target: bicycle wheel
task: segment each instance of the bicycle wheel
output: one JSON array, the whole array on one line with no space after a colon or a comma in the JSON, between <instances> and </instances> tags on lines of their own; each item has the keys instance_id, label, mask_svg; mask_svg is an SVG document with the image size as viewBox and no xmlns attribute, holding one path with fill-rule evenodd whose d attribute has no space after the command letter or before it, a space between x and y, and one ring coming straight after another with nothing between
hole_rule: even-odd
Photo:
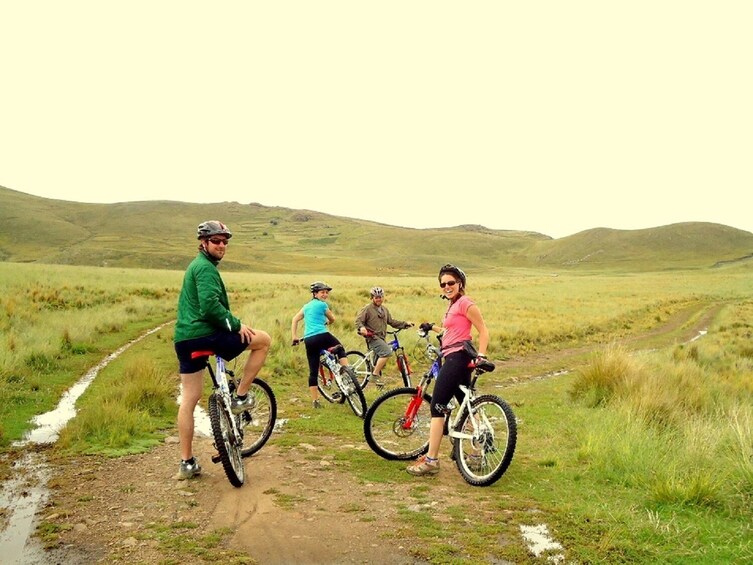
<instances>
[{"instance_id":1,"label":"bicycle wheel","mask_svg":"<svg viewBox=\"0 0 753 565\"><path fill-rule=\"evenodd\" d=\"M340 376L342 384L342 390L348 403L355 414L360 418L364 418L367 406L364 394L358 382L355 372L348 366L342 366Z\"/></svg>"},{"instance_id":2,"label":"bicycle wheel","mask_svg":"<svg viewBox=\"0 0 753 565\"><path fill-rule=\"evenodd\" d=\"M459 419L454 431L461 433L463 437L456 437L453 448L453 454L457 466L464 479L470 484L476 486L488 486L497 481L507 469L513 458L517 437L517 426L513 411L505 401L495 395L482 395L474 400L471 405L473 416L471 417L467 407ZM477 425L474 429L474 419Z\"/></svg>"},{"instance_id":3,"label":"bicycle wheel","mask_svg":"<svg viewBox=\"0 0 753 565\"><path fill-rule=\"evenodd\" d=\"M375 453L388 460L407 460L414 459L428 451L429 433L431 418L430 408L431 396L425 393L418 397L416 388L404 388L392 389L379 397L368 410L364 419L364 433L367 443Z\"/></svg>"},{"instance_id":4,"label":"bicycle wheel","mask_svg":"<svg viewBox=\"0 0 753 565\"><path fill-rule=\"evenodd\" d=\"M276 399L270 385L257 377L252 383L249 392L255 399L254 408L240 414L240 424L243 431L243 447L241 451L241 457L248 457L260 450L271 436L276 421L277 409Z\"/></svg>"},{"instance_id":5,"label":"bicycle wheel","mask_svg":"<svg viewBox=\"0 0 753 565\"><path fill-rule=\"evenodd\" d=\"M344 402L344 398L336 381L335 377L329 368L324 365L320 365L317 384L317 387L322 396L330 403L336 402L340 403Z\"/></svg>"},{"instance_id":6,"label":"bicycle wheel","mask_svg":"<svg viewBox=\"0 0 753 565\"><path fill-rule=\"evenodd\" d=\"M240 443L234 436L230 419L232 415L217 393L212 393L208 400L208 411L214 439L214 445L217 450L225 472L231 484L236 487L242 486L244 482L244 472L243 463L240 452Z\"/></svg>"},{"instance_id":7,"label":"bicycle wheel","mask_svg":"<svg viewBox=\"0 0 753 565\"><path fill-rule=\"evenodd\" d=\"M412 384L411 381L411 371L409 362L407 358L404 354L401 354L396 357L397 366L402 378L404 386L410 388Z\"/></svg>"},{"instance_id":8,"label":"bicycle wheel","mask_svg":"<svg viewBox=\"0 0 753 565\"><path fill-rule=\"evenodd\" d=\"M353 370L357 376L357 380L362 389L365 389L369 382L373 371L373 367L369 356L359 351L354 350L346 352L349 365Z\"/></svg>"}]
</instances>

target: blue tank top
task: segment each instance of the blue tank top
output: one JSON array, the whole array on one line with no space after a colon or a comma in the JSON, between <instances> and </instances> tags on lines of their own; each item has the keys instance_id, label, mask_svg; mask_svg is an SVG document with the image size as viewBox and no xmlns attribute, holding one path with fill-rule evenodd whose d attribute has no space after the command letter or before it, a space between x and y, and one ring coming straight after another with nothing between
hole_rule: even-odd
<instances>
[{"instance_id":1,"label":"blue tank top","mask_svg":"<svg viewBox=\"0 0 753 565\"><path fill-rule=\"evenodd\" d=\"M303 306L304 321L305 327L304 339L309 337L328 332L326 312L329 308L328 303L315 298Z\"/></svg>"}]
</instances>

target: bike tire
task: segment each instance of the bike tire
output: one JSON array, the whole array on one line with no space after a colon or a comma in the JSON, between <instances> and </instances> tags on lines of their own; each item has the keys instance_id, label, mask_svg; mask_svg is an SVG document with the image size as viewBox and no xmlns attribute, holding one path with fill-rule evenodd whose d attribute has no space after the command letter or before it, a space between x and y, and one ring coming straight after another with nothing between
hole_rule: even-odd
<instances>
[{"instance_id":1,"label":"bike tire","mask_svg":"<svg viewBox=\"0 0 753 565\"><path fill-rule=\"evenodd\" d=\"M474 486L489 486L498 480L507 470L513 458L517 440L517 428L516 419L510 406L502 399L494 395L482 395L472 401L472 408L482 429L475 435L468 408L464 409L454 429L457 432L473 435L472 439L457 437L453 445L453 456L460 472L466 482Z\"/></svg>"},{"instance_id":2,"label":"bike tire","mask_svg":"<svg viewBox=\"0 0 753 565\"><path fill-rule=\"evenodd\" d=\"M431 417L430 407L431 396L423 392L416 416L411 425L406 427L406 411L413 401L419 402L416 388L403 387L391 390L378 397L367 411L364 420L364 433L367 444L378 455L389 460L412 460L428 452Z\"/></svg>"},{"instance_id":3,"label":"bike tire","mask_svg":"<svg viewBox=\"0 0 753 565\"><path fill-rule=\"evenodd\" d=\"M344 402L344 398L337 383L334 375L326 365L320 365L318 374L317 387L321 395L330 403L340 403Z\"/></svg>"},{"instance_id":4,"label":"bike tire","mask_svg":"<svg viewBox=\"0 0 753 565\"><path fill-rule=\"evenodd\" d=\"M240 451L240 442L236 443L232 433L232 426L230 420L233 416L217 394L213 393L208 398L208 411L214 439L214 443L227 478L234 487L242 487L245 477L243 463Z\"/></svg>"},{"instance_id":5,"label":"bike tire","mask_svg":"<svg viewBox=\"0 0 753 565\"><path fill-rule=\"evenodd\" d=\"M363 419L367 410L367 403L363 391L358 382L357 375L350 366L343 366L341 369L341 379L345 390L342 391L347 401L355 415Z\"/></svg>"},{"instance_id":6,"label":"bike tire","mask_svg":"<svg viewBox=\"0 0 753 565\"><path fill-rule=\"evenodd\" d=\"M240 452L242 457L249 457L261 449L271 436L276 422L277 410L276 398L270 386L263 380L255 378L249 390L249 394L252 394L256 401L253 409L241 413L240 420L243 433L243 447Z\"/></svg>"},{"instance_id":7,"label":"bike tire","mask_svg":"<svg viewBox=\"0 0 753 565\"><path fill-rule=\"evenodd\" d=\"M369 382L373 371L373 366L368 355L356 350L346 351L349 366L355 371L359 385L363 389L365 389Z\"/></svg>"}]
</instances>

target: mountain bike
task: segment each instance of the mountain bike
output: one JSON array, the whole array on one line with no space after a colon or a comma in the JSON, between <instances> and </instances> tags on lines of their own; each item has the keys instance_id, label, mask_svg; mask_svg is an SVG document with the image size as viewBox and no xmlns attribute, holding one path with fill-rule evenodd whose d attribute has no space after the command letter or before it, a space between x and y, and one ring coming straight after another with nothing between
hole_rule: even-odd
<instances>
[{"instance_id":1,"label":"mountain bike","mask_svg":"<svg viewBox=\"0 0 753 565\"><path fill-rule=\"evenodd\" d=\"M450 411L445 418L445 435L449 436L452 443L452 457L465 481L474 486L488 486L497 481L509 467L513 457L517 439L517 423L511 407L501 398L492 394L477 395L476 383L480 375L494 370L494 364L485 360L478 364L472 363L473 371L470 386L460 385L463 399L459 406L449 405ZM431 396L425 392L425 386L437 375L432 375L430 370L422 379L418 387L397 389L389 391L376 400L369 409L364 419L364 432L368 445L379 455L390 460L410 460L425 454L428 450Z\"/></svg>"},{"instance_id":2,"label":"mountain bike","mask_svg":"<svg viewBox=\"0 0 753 565\"><path fill-rule=\"evenodd\" d=\"M208 411L217 455L212 457L213 464L221 462L226 475L233 486L240 487L244 483L245 475L242 459L251 456L263 447L271 435L276 421L277 409L276 399L270 386L260 378L255 378L248 391L255 401L251 408L239 414L233 414L231 407L233 393L238 385L234 372L226 367L225 360L213 351L205 350L192 353L191 358L206 358L206 367L212 379L213 391L208 400ZM211 356L215 356L215 371L209 360Z\"/></svg>"},{"instance_id":3,"label":"mountain bike","mask_svg":"<svg viewBox=\"0 0 753 565\"><path fill-rule=\"evenodd\" d=\"M335 352L342 347L340 344L320 351L320 364L318 372L317 388L321 394L328 402L341 404L347 401L356 416L363 418L367 408L366 400L355 373L351 367L341 365ZM305 340L295 340L292 345L296 345Z\"/></svg>"},{"instance_id":4,"label":"mountain bike","mask_svg":"<svg viewBox=\"0 0 753 565\"><path fill-rule=\"evenodd\" d=\"M429 341L427 332L419 331L419 336L427 342L425 355L432 360L432 364L422 376L417 386L398 388L388 391L374 401L366 413L364 420L364 433L367 443L375 453L388 460L408 460L416 458L428 452L429 430L431 419L430 409L431 397L427 391L433 381L437 378L442 362L441 350Z\"/></svg>"},{"instance_id":5,"label":"mountain bike","mask_svg":"<svg viewBox=\"0 0 753 565\"><path fill-rule=\"evenodd\" d=\"M346 352L349 364L356 373L361 388L365 389L369 383L373 375L373 369L377 359L376 354L373 350L368 349L365 354L357 350L353 350ZM393 336L392 340L387 342L395 353L397 366L403 381L405 387L411 387L411 370L409 360L398 338L398 333L403 329L399 329L392 331L387 331L386 333ZM382 389L384 385L377 384L378 389Z\"/></svg>"}]
</instances>

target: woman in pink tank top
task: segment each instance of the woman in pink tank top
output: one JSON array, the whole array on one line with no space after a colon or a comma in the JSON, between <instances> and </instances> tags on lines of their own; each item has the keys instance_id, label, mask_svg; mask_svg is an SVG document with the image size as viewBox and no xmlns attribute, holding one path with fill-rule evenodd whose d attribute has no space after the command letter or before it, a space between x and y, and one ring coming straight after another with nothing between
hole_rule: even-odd
<instances>
[{"instance_id":1,"label":"woman in pink tank top","mask_svg":"<svg viewBox=\"0 0 753 565\"><path fill-rule=\"evenodd\" d=\"M429 445L428 454L406 468L409 473L418 476L435 474L439 472L439 451L443 433L445 413L448 413L447 406L453 396L462 402L461 384L470 385L472 369L468 365L474 360L464 347L464 342L471 340L471 328L475 328L478 333L478 356L484 358L489 343L489 334L480 310L473 300L465 295L466 277L464 272L454 265L448 264L439 269L439 280L443 295L450 303L443 320L441 329L431 323L431 329L442 334L442 352L444 359L432 394Z\"/></svg>"}]
</instances>

